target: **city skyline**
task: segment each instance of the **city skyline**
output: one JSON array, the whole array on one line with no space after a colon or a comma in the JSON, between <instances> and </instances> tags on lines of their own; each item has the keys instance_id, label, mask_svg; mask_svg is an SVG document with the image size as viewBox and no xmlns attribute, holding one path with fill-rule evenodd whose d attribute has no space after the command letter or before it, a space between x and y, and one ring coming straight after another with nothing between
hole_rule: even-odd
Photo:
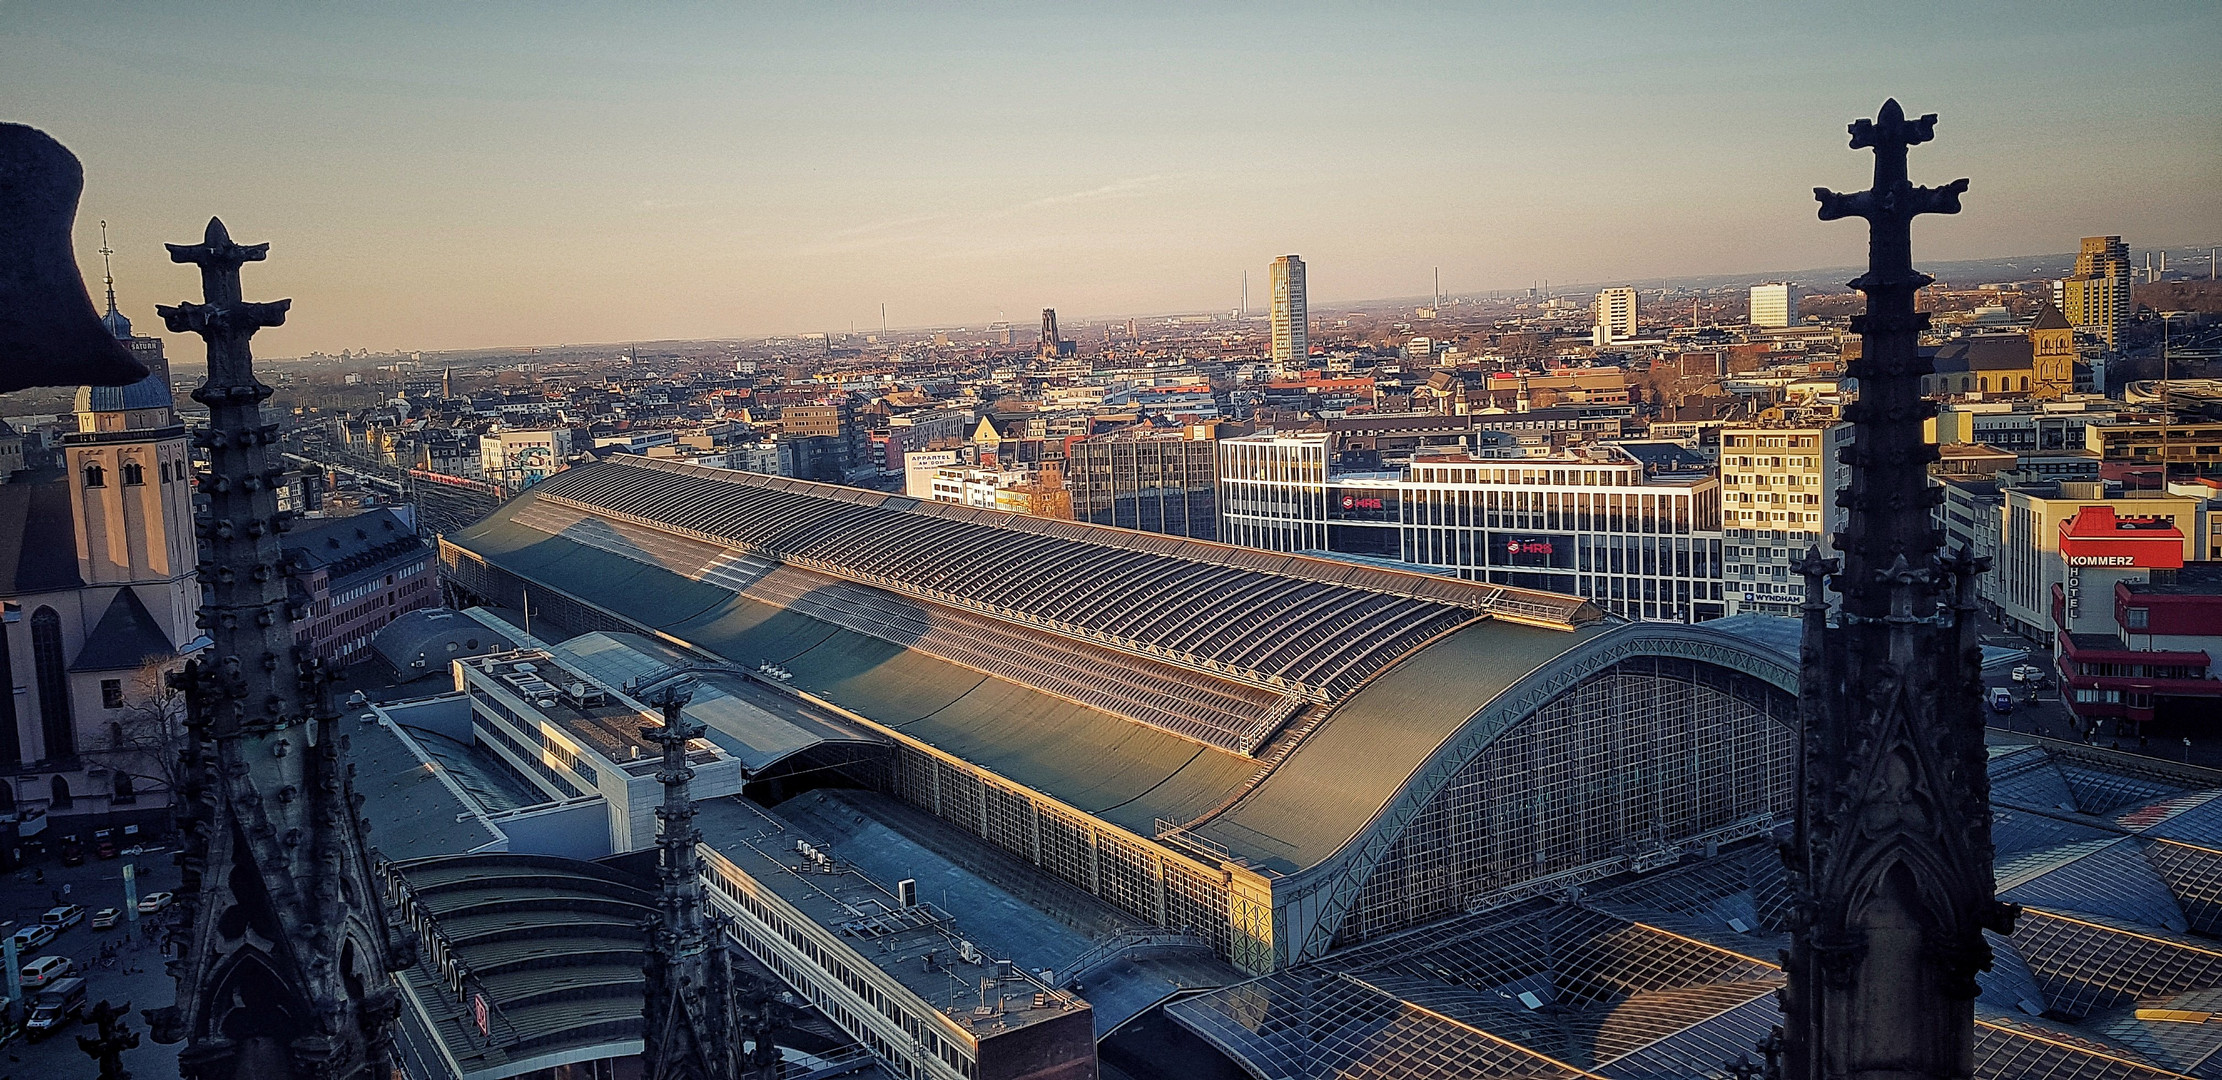
<instances>
[{"instance_id":1,"label":"city skyline","mask_svg":"<svg viewBox=\"0 0 2222 1080\"><path fill-rule=\"evenodd\" d=\"M2222 236L2210 163L2222 150L2213 82L2187 73L2222 19L2203 5L2151 5L2128 12L1898 9L1927 28L1925 45L1891 56L1851 56L1824 44L1825 7L1763 19L1736 7L1671 14L1598 6L1560 11L1019 12L972 8L939 16L676 9L616 18L585 7L531 17L503 8L326 11L303 23L242 3L211 13L108 13L39 3L0 7L0 83L17 119L53 130L87 162L78 254L90 266L102 218L110 221L126 309L137 320L184 285L159 248L216 210L301 254L291 265L257 270L316 316L268 335L274 356L351 348L439 350L564 341L658 340L877 329L883 303L891 325L976 324L1053 305L1075 314L1235 308L1242 276L1293 250L1315 266L1314 303L1426 293L1432 266L1454 293L1843 263L1800 192L1849 179L1842 160L1804 135L1870 105L1882 86L1952 108L1970 137L1937 155L1939 172L1996 176L1980 215L1939 226L1928 257L1941 260L2069 250L2078 235L2120 234L2137 247ZM246 170L202 136L210 126L258 131L265 162Z\"/></svg>"}]
</instances>

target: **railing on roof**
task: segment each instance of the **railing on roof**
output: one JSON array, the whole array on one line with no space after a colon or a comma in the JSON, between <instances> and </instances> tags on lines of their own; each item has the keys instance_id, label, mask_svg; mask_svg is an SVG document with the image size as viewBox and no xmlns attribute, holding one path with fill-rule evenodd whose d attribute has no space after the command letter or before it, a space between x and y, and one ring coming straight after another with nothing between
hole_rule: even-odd
<instances>
[{"instance_id":1,"label":"railing on roof","mask_svg":"<svg viewBox=\"0 0 2222 1080\"><path fill-rule=\"evenodd\" d=\"M1052 972L1052 986L1057 989L1069 989L1083 976L1132 953L1145 949L1163 949L1196 950L1211 955L1213 946L1200 936L1183 929L1160 927L1138 927L1097 943L1074 959L1062 970Z\"/></svg>"}]
</instances>

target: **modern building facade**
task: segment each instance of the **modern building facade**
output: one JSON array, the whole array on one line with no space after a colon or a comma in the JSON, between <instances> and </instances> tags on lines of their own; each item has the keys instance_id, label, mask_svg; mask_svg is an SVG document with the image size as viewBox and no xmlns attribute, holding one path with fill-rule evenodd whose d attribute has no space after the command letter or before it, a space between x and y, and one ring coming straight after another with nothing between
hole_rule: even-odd
<instances>
[{"instance_id":1,"label":"modern building facade","mask_svg":"<svg viewBox=\"0 0 2222 1080\"><path fill-rule=\"evenodd\" d=\"M2128 247L2120 236L2083 237L2072 275L2055 283L2055 302L2075 330L2098 339L2110 351L2119 347L2121 332L2133 310L2131 269Z\"/></svg>"},{"instance_id":2,"label":"modern building facade","mask_svg":"<svg viewBox=\"0 0 2222 1080\"><path fill-rule=\"evenodd\" d=\"M1359 556L1433 568L1471 580L1568 594L1629 618L1698 622L1723 615L1722 487L1704 469L1659 473L1619 448L1542 458L1416 454L1407 467L1346 468L1330 465L1331 435L1324 433L1266 434L1220 443L1221 538L1228 543L1267 550Z\"/></svg>"},{"instance_id":3,"label":"modern building facade","mask_svg":"<svg viewBox=\"0 0 2222 1080\"><path fill-rule=\"evenodd\" d=\"M1798 300L1793 286L1786 283L1768 283L1750 287L1748 306L1748 324L1754 327L1767 328L1786 328L1798 323Z\"/></svg>"},{"instance_id":4,"label":"modern building facade","mask_svg":"<svg viewBox=\"0 0 2222 1080\"><path fill-rule=\"evenodd\" d=\"M1291 254L1276 259L1271 268L1271 359L1274 367L1285 373L1301 370L1307 365L1309 356L1307 299L1305 265L1299 256Z\"/></svg>"},{"instance_id":5,"label":"modern building facade","mask_svg":"<svg viewBox=\"0 0 2222 1080\"><path fill-rule=\"evenodd\" d=\"M1074 520L1199 539L1216 539L1218 526L1216 442L1208 425L1173 430L1133 429L1073 442L1066 447L1065 475Z\"/></svg>"},{"instance_id":6,"label":"modern building facade","mask_svg":"<svg viewBox=\"0 0 2222 1080\"><path fill-rule=\"evenodd\" d=\"M2061 526L2087 508L2109 508L2117 517L2153 519L2178 527L2179 559L2197 558L2196 540L2182 526L2194 523L2204 500L2157 491L2124 491L2120 486L2094 480L2023 483L2004 486L1998 544L1988 587L2003 626L2035 641L2050 641L2054 635L2053 593L2064 586L2067 568L2059 548Z\"/></svg>"},{"instance_id":7,"label":"modern building facade","mask_svg":"<svg viewBox=\"0 0 2222 1080\"><path fill-rule=\"evenodd\" d=\"M2117 517L2113 506L2085 507L2060 524L2058 546L2064 570L2053 596L2054 652L2063 678L2062 693L2073 713L2087 721L2114 720L2144 734L2146 724L2156 724L2167 731L2203 729L2222 713L2222 565L2184 562L2184 533L2166 519Z\"/></svg>"},{"instance_id":8,"label":"modern building facade","mask_svg":"<svg viewBox=\"0 0 2222 1080\"><path fill-rule=\"evenodd\" d=\"M883 771L852 771L841 783L874 788L1139 921L1187 932L1239 969L1264 972L1457 912L1515 902L1769 831L1791 805L1794 671L1782 654L1703 626L1611 623L1587 601L1522 588L931 503L775 478L616 457L567 471L443 543L442 559L458 594L514 607L528 589L542 619L626 629L748 665L777 657L779 683L887 743Z\"/></svg>"}]
</instances>

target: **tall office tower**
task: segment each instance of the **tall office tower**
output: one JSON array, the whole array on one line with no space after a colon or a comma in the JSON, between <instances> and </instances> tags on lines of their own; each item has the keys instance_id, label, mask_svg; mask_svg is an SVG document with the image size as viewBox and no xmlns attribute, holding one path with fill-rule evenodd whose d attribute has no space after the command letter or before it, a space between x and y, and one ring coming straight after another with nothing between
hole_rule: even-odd
<instances>
[{"instance_id":1,"label":"tall office tower","mask_svg":"<svg viewBox=\"0 0 2222 1080\"><path fill-rule=\"evenodd\" d=\"M1626 286L1602 289L1595 299L1595 343L1600 345L1636 337L1637 309L1637 294L1635 289Z\"/></svg>"},{"instance_id":2,"label":"tall office tower","mask_svg":"<svg viewBox=\"0 0 2222 1080\"><path fill-rule=\"evenodd\" d=\"M2128 248L2120 236L2083 237L2072 275L2055 284L2055 301L2076 330L2100 338L2110 350L2116 348L2121 331L2131 311L2131 271Z\"/></svg>"},{"instance_id":3,"label":"tall office tower","mask_svg":"<svg viewBox=\"0 0 2222 1080\"><path fill-rule=\"evenodd\" d=\"M1797 299L1792 287L1785 283L1768 283L1751 287L1749 303L1749 325L1757 327L1786 328L1796 323L1798 318Z\"/></svg>"},{"instance_id":4,"label":"tall office tower","mask_svg":"<svg viewBox=\"0 0 2222 1080\"><path fill-rule=\"evenodd\" d=\"M1275 366L1284 371L1301 370L1309 360L1308 317L1304 265L1300 257L1292 254L1275 259L1271 270L1272 308L1271 312L1272 360Z\"/></svg>"}]
</instances>

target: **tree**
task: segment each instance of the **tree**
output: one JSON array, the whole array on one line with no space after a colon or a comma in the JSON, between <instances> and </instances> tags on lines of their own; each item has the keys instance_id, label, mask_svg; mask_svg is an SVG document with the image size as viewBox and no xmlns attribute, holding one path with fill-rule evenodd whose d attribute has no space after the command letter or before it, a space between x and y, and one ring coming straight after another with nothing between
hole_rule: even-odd
<instances>
[{"instance_id":1,"label":"tree","mask_svg":"<svg viewBox=\"0 0 2222 1080\"><path fill-rule=\"evenodd\" d=\"M122 706L107 711L107 730L91 741L81 752L105 765L116 774L132 781L128 789L113 785L111 791L129 790L134 800L152 794L168 795L178 789L184 738L185 698L167 685L167 676L175 667L174 663L154 662L139 668L123 679Z\"/></svg>"}]
</instances>

